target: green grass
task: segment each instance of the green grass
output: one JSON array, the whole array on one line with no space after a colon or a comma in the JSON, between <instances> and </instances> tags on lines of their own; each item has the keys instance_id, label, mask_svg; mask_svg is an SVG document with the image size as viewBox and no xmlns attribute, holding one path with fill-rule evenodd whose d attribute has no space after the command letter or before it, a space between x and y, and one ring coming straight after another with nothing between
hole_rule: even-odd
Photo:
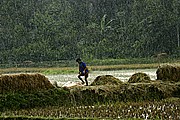
<instances>
[{"instance_id":1,"label":"green grass","mask_svg":"<svg viewBox=\"0 0 180 120\"><path fill-rule=\"evenodd\" d=\"M148 64L159 63L157 64L162 63L168 63L166 62L170 63L179 62L180 64L180 60L178 59L170 59L172 58L163 59L159 60L154 58L126 58L124 59L103 59L105 60L99 59L87 60L87 63L94 66L95 65L99 65L97 66L102 65L122 65L126 64L124 65L129 64Z\"/></svg>"},{"instance_id":2,"label":"green grass","mask_svg":"<svg viewBox=\"0 0 180 120\"><path fill-rule=\"evenodd\" d=\"M47 74L45 75L50 74L69 74L78 73L78 66L74 67L58 67L42 68L32 68L28 67L24 68L6 68L0 69L0 74L13 73L35 73L39 72L37 73ZM112 65L99 65L94 66L88 65L88 67L91 73L92 70L93 71L101 71L114 70L131 69L144 69L159 68L157 67L161 64L157 63L154 63L150 64L128 64Z\"/></svg>"},{"instance_id":3,"label":"green grass","mask_svg":"<svg viewBox=\"0 0 180 120\"><path fill-rule=\"evenodd\" d=\"M48 119L53 119L57 120L64 119L74 119L72 120L79 119L95 119L93 120L100 119L120 119L127 120L144 120L145 116L142 115L144 114L148 115L148 119L158 120L163 119L169 119L170 115L172 118L170 119L178 119L180 116L179 111L180 103L180 99L178 98L169 98L161 101L157 101L149 102L151 101L133 102L119 102L106 104L102 104L91 106L68 106L70 107L64 106L66 107L52 106L42 107L40 108L26 109L11 111L7 111L3 112L3 116L10 116L6 118L24 118L45 120ZM1 116L0 118L5 118L5 117Z\"/></svg>"},{"instance_id":4,"label":"green grass","mask_svg":"<svg viewBox=\"0 0 180 120\"><path fill-rule=\"evenodd\" d=\"M63 120L67 120L65 118L61 118L61 119L60 118L58 119L51 117L45 117L47 118L43 117L39 117L27 116L9 116L1 117L0 115L0 120Z\"/></svg>"},{"instance_id":5,"label":"green grass","mask_svg":"<svg viewBox=\"0 0 180 120\"><path fill-rule=\"evenodd\" d=\"M100 120L96 118L58 118L48 117L44 117L36 116L38 117L28 116L11 116L1 117L0 115L0 120ZM130 118L126 119L118 119L121 120L140 120L142 119L133 118Z\"/></svg>"},{"instance_id":6,"label":"green grass","mask_svg":"<svg viewBox=\"0 0 180 120\"><path fill-rule=\"evenodd\" d=\"M76 70L72 68L73 69L65 70L51 69L50 69L43 71L42 70L42 74L47 74L45 75L49 74L53 75L60 74L67 74L78 73L78 70Z\"/></svg>"},{"instance_id":7,"label":"green grass","mask_svg":"<svg viewBox=\"0 0 180 120\"><path fill-rule=\"evenodd\" d=\"M51 68L53 67L47 68L35 68L27 67L25 68L6 68L0 69L0 74L15 73L35 73L50 74L67 74L74 73L78 73L78 68L76 67L58 67L54 68L56 67Z\"/></svg>"},{"instance_id":8,"label":"green grass","mask_svg":"<svg viewBox=\"0 0 180 120\"><path fill-rule=\"evenodd\" d=\"M97 59L89 60L85 60L90 71L99 70L112 70L131 69L143 69L156 68L161 64L170 63L174 64L175 63L180 64L180 60L178 59L167 59L160 62L151 58L134 58L130 59L109 59L101 60ZM65 74L78 73L78 64L74 61L62 61L64 62L58 61L51 61L53 62L48 61L50 62L36 63L34 64L36 65L29 65L25 66L14 64L0 64L0 74L11 73L17 73L21 72L26 73L31 73L36 72L46 74ZM67 64L64 63L67 62Z\"/></svg>"}]
</instances>

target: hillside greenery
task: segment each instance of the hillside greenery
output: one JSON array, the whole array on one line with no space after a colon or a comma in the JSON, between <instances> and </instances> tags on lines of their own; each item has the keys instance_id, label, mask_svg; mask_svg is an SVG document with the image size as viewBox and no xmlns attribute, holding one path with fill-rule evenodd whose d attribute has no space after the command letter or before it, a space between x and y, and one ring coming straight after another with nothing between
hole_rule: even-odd
<instances>
[{"instance_id":1,"label":"hillside greenery","mask_svg":"<svg viewBox=\"0 0 180 120\"><path fill-rule=\"evenodd\" d=\"M1 20L0 29L0 64L9 63L20 63L27 60L35 62L48 61L73 60L79 57L89 60L96 59L105 59L144 58L148 58L160 53L166 53L173 58L180 58L180 52L179 32L180 24L180 0L103 0L0 0L0 22Z\"/></svg>"}]
</instances>

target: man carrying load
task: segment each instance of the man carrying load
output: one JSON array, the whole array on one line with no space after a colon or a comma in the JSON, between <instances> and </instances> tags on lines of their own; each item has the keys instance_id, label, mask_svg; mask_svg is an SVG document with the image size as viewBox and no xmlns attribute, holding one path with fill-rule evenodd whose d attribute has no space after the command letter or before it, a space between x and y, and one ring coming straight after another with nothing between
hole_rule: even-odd
<instances>
[{"instance_id":1,"label":"man carrying load","mask_svg":"<svg viewBox=\"0 0 180 120\"><path fill-rule=\"evenodd\" d=\"M77 61L75 62L78 62L79 66L79 73L78 78L82 81L82 85L83 84L86 82L86 86L88 86L88 81L87 80L89 71L85 63L80 60L82 59L79 58L75 60ZM81 77L81 76L85 76L85 82L83 80Z\"/></svg>"}]
</instances>

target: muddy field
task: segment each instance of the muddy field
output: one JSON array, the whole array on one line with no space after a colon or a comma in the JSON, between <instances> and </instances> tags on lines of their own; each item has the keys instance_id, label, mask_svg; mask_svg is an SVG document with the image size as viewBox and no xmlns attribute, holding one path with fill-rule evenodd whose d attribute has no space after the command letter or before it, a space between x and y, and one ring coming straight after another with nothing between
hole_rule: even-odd
<instances>
[{"instance_id":1,"label":"muddy field","mask_svg":"<svg viewBox=\"0 0 180 120\"><path fill-rule=\"evenodd\" d=\"M94 79L98 76L105 75L111 75L119 79L124 82L127 82L130 77L135 73L142 72L148 74L152 80L155 80L156 78L156 69L132 69L130 70L122 70L106 71L90 71L89 77L88 79L89 83L92 83ZM79 82L79 81L77 77L78 74L68 74L70 75L64 74L59 74L57 75L47 75L46 77L53 83L55 81L60 82L58 83L62 85L64 84L68 82L68 81L75 82Z\"/></svg>"}]
</instances>

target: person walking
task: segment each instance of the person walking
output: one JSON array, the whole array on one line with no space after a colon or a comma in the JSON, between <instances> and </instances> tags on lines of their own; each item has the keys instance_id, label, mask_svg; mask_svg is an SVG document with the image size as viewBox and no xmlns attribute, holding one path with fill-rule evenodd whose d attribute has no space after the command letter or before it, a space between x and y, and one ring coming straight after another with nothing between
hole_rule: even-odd
<instances>
[{"instance_id":1,"label":"person walking","mask_svg":"<svg viewBox=\"0 0 180 120\"><path fill-rule=\"evenodd\" d=\"M88 81L87 80L89 71L85 63L83 62L82 61L79 57L77 60L76 58L76 61L79 65L79 73L78 78L82 81L82 85L83 84L86 82L86 86L88 86ZM83 80L81 77L82 76L86 77L85 78L85 82Z\"/></svg>"}]
</instances>

